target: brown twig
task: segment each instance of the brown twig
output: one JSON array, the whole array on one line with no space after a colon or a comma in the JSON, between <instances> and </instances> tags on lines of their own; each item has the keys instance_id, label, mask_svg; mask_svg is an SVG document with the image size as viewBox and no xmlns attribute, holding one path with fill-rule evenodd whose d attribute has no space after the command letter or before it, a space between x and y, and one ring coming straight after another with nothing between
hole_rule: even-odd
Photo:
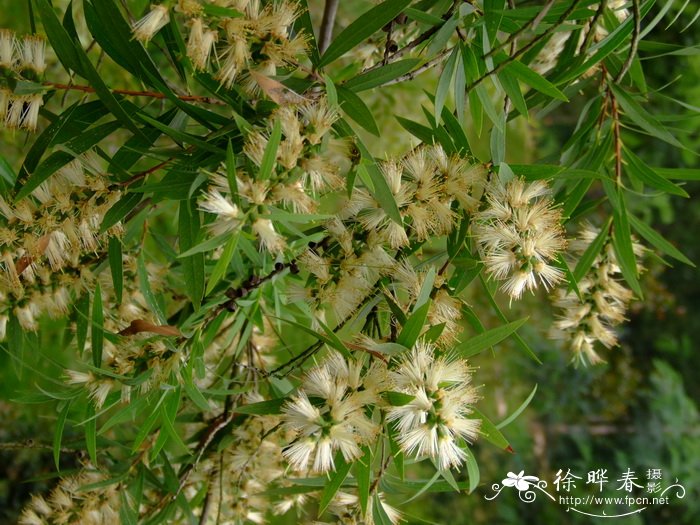
<instances>
[{"instance_id":1,"label":"brown twig","mask_svg":"<svg viewBox=\"0 0 700 525\"><path fill-rule=\"evenodd\" d=\"M552 33L567 20L568 16L576 9L581 0L574 0L571 5L551 27L546 31L540 35L534 38L524 46L495 67L478 78L472 83L466 87L467 93L492 75L496 74L505 68L507 65L516 60L535 46L543 39L548 37Z\"/></svg>"},{"instance_id":2,"label":"brown twig","mask_svg":"<svg viewBox=\"0 0 700 525\"><path fill-rule=\"evenodd\" d=\"M639 0L633 0L632 3L634 27L631 39L630 48L628 55L620 71L614 80L615 83L619 83L630 69L636 55L640 38L641 30L641 16Z\"/></svg>"},{"instance_id":3,"label":"brown twig","mask_svg":"<svg viewBox=\"0 0 700 525\"><path fill-rule=\"evenodd\" d=\"M121 89L115 89L111 91L114 94L130 96L155 98L156 99L165 99L168 97L163 93L151 91L141 91ZM95 89L90 86L81 85L65 84L50 82L44 82L43 85L57 90L68 90L79 91L87 93L96 93ZM214 98L194 95L181 95L176 97L183 101L196 102L215 105L226 105L224 102Z\"/></svg>"},{"instance_id":4,"label":"brown twig","mask_svg":"<svg viewBox=\"0 0 700 525\"><path fill-rule=\"evenodd\" d=\"M446 57L451 53L454 48L448 48L450 49L444 50L431 60L414 70L381 84L381 87L397 84L403 82L412 80L417 76L443 62Z\"/></svg>"},{"instance_id":5,"label":"brown twig","mask_svg":"<svg viewBox=\"0 0 700 525\"><path fill-rule=\"evenodd\" d=\"M332 38L334 25L339 3L339 0L326 0L322 21L319 34L319 43L318 45L320 53L324 53L330 44Z\"/></svg>"}]
</instances>

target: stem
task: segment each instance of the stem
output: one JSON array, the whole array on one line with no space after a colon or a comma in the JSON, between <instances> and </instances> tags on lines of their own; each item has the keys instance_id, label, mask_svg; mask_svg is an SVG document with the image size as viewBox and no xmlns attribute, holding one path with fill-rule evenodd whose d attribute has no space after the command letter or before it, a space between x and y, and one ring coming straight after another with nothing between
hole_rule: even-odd
<instances>
[{"instance_id":1,"label":"stem","mask_svg":"<svg viewBox=\"0 0 700 525\"><path fill-rule=\"evenodd\" d=\"M140 91L121 89L113 89L112 94L119 94L128 96L147 97L158 99L163 99L167 98L165 94L159 92L149 91ZM95 89L90 86L80 85L72 85L49 82L44 82L43 85L58 90L68 90L79 91L87 93L96 93ZM176 98L185 101L197 102L215 105L227 105L223 102L215 98L192 95L181 95Z\"/></svg>"},{"instance_id":2,"label":"stem","mask_svg":"<svg viewBox=\"0 0 700 525\"><path fill-rule=\"evenodd\" d=\"M326 0L320 32L319 39L319 50L322 55L329 46L332 39L334 25L339 3L339 0Z\"/></svg>"},{"instance_id":3,"label":"stem","mask_svg":"<svg viewBox=\"0 0 700 525\"><path fill-rule=\"evenodd\" d=\"M619 83L628 71L631 66L636 55L640 38L641 24L641 17L639 0L633 0L633 12L634 26L631 41L629 53L626 60L617 76L615 77L614 82Z\"/></svg>"},{"instance_id":4,"label":"stem","mask_svg":"<svg viewBox=\"0 0 700 525\"><path fill-rule=\"evenodd\" d=\"M581 0L574 0L571 5L553 25L546 31L533 39L515 53L499 64L494 68L475 80L474 82L466 87L466 91L468 92L492 75L498 73L510 63L514 61L531 49L543 39L547 37L566 21L568 17L577 7Z\"/></svg>"},{"instance_id":5,"label":"stem","mask_svg":"<svg viewBox=\"0 0 700 525\"><path fill-rule=\"evenodd\" d=\"M446 57L452 52L453 48L451 48L443 51L434 58L415 70L395 78L382 84L380 87L401 83L401 82L413 80L417 76L443 62Z\"/></svg>"}]
</instances>

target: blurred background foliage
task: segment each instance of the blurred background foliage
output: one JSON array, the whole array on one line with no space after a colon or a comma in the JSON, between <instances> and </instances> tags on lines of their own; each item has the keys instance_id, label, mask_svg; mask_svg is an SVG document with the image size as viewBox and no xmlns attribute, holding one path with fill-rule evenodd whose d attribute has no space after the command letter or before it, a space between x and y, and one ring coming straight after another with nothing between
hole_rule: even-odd
<instances>
[{"instance_id":1,"label":"blurred background foliage","mask_svg":"<svg viewBox=\"0 0 700 525\"><path fill-rule=\"evenodd\" d=\"M509 454L479 443L474 448L481 472L481 485L472 495L447 493L421 497L405 507L407 523L496 523L501 524L590 523L594 518L574 513L541 497L531 505L520 502L515 491L505 492L492 502L484 499L493 483L498 483L510 472L524 472L552 482L560 468L584 477L576 496L585 496L584 479L587 471L605 467L612 482L630 467L643 480L647 468L662 469L665 487L676 479L687 489L685 498L664 506L653 506L636 515L615 521L626 524L700 524L700 415L700 383L696 377L700 366L700 282L696 268L679 265L670 268L656 259L647 259L643 286L648 295L633 308L621 334L622 346L609 354L608 363L594 368L572 368L566 355L536 327L551 325L551 314L535 296L514 305L510 317L543 316L522 333L543 363L538 365L509 343L499 344L496 355L483 353L471 363L477 367L477 382L483 384L483 411L502 419L515 410L537 384L537 392L527 409L504 430L516 453ZM13 523L30 493L50 489L55 479L51 442L56 415L55 407L33 403L32 390L50 378L42 376L68 364L69 356L60 354L62 337L70 337L65 322L57 322L29 340L23 365L3 350L0 354L0 523ZM684 11L680 21L666 30L661 23L646 40L694 47L688 53L655 58L652 52L641 51L646 78L651 90L667 86L655 114L669 126L684 130L693 143L686 152L636 134L624 138L648 164L672 167L698 167L700 144L700 22L680 31L695 15L697 8ZM382 132L382 140L368 141L379 158L403 153L416 142L397 122L396 115L421 122L425 120L420 104L432 107L426 93L433 92L440 72L433 70L411 82L362 93ZM659 231L696 262L700 261L700 204L700 182L689 182L684 188L691 198L639 197L634 211L656 225ZM574 100L565 110L528 121L520 117L509 124L508 161L514 163L532 162L556 155L573 130L580 108ZM31 30L26 1L0 0L0 25L23 33ZM16 169L31 136L0 130L0 160ZM63 474L80 463L79 436L66 429L62 459ZM342 1L336 27L343 27L372 2ZM487 132L469 137L477 155L488 156ZM488 322L491 309L476 293L470 303L483 321ZM112 78L107 67L107 84L128 89L130 79L120 77L116 67ZM312 16L318 26L324 2L309 1ZM129 7L137 14L149 3L145 0L128 1ZM612 506L595 509L613 514L630 510ZM678 1L665 18L671 21L683 3ZM56 96L47 107L57 109L65 101ZM64 9L69 0L54 0L54 6ZM610 483L604 495L614 496L615 483Z\"/></svg>"}]
</instances>

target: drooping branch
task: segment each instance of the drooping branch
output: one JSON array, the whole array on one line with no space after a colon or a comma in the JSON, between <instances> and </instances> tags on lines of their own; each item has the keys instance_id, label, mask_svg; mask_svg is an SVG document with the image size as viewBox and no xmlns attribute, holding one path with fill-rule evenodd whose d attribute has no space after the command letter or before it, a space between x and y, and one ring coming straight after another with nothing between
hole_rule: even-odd
<instances>
[{"instance_id":1,"label":"drooping branch","mask_svg":"<svg viewBox=\"0 0 700 525\"><path fill-rule=\"evenodd\" d=\"M129 96L154 98L157 99L165 99L168 97L163 93L151 91L144 91L120 89L114 89L111 93ZM76 91L80 91L86 93L96 93L94 87L83 85L65 84L50 82L44 82L43 85L57 90ZM214 98L194 95L181 95L176 97L181 101L196 102L214 105L226 105L224 102Z\"/></svg>"}]
</instances>

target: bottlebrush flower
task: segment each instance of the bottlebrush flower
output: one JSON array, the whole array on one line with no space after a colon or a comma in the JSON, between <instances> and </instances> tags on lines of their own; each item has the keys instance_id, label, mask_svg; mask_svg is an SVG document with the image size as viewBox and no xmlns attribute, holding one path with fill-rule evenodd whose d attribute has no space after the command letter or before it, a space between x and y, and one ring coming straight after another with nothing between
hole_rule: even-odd
<instances>
[{"instance_id":1,"label":"bottlebrush flower","mask_svg":"<svg viewBox=\"0 0 700 525\"><path fill-rule=\"evenodd\" d=\"M153 38L158 31L168 24L170 20L169 9L163 5L155 5L151 7L150 12L145 15L133 25L132 29L134 38L146 44Z\"/></svg>"},{"instance_id":2,"label":"bottlebrush flower","mask_svg":"<svg viewBox=\"0 0 700 525\"><path fill-rule=\"evenodd\" d=\"M413 454L417 457L429 457L436 461L441 469L461 466L468 456L462 448L461 439L471 443L478 435L480 420L467 417L472 413L471 407L478 399L475 389L471 386L471 371L464 360L436 357L434 346L420 341L389 376L398 391L413 396L413 400L402 406L391 407L388 411L387 420L394 423L398 432L398 443L406 454Z\"/></svg>"},{"instance_id":3,"label":"bottlebrush flower","mask_svg":"<svg viewBox=\"0 0 700 525\"><path fill-rule=\"evenodd\" d=\"M563 272L550 264L567 245L561 223L561 212L554 204L549 196L549 189L545 182L539 181L529 184L520 179L514 179L504 185L497 181L490 185L486 193L487 207L475 215L473 221L473 234L478 244L487 273L504 284L500 288L513 299L520 299L525 289L534 291L540 282L547 290L563 279Z\"/></svg>"}]
</instances>

